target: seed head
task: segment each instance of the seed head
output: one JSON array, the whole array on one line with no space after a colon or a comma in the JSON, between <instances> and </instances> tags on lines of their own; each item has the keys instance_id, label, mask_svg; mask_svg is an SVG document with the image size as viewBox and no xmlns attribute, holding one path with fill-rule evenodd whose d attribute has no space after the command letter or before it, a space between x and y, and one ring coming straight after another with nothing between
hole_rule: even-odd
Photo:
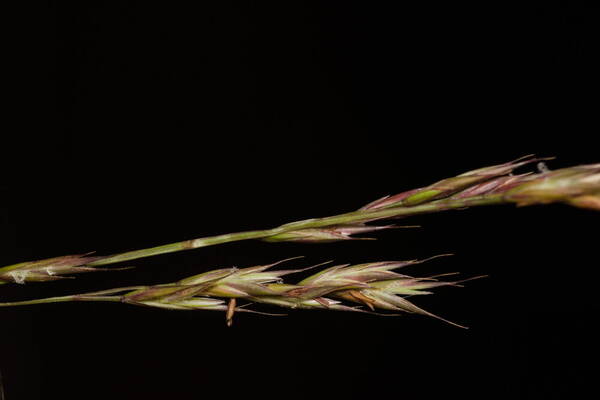
<instances>
[{"instance_id":1,"label":"seed head","mask_svg":"<svg viewBox=\"0 0 600 400\"><path fill-rule=\"evenodd\" d=\"M202 293L209 296L232 298L241 297L256 296L277 295L278 293L272 291L267 284L275 282L281 282L283 276L301 271L303 270L278 270L274 271L269 269L276 265L289 260L287 259L272 264L256 266L241 269L233 268L222 269L193 276L182 280L177 283L179 285L202 285Z\"/></svg>"},{"instance_id":2,"label":"seed head","mask_svg":"<svg viewBox=\"0 0 600 400\"><path fill-rule=\"evenodd\" d=\"M592 164L555 170L536 175L534 179L517 186L505 193L505 199L516 203L520 206L536 204L545 204L559 202L590 209L600 210L600 164Z\"/></svg>"},{"instance_id":3,"label":"seed head","mask_svg":"<svg viewBox=\"0 0 600 400\"><path fill-rule=\"evenodd\" d=\"M547 159L548 158L536 158L531 155L506 163L470 171L457 176L445 179L423 188L415 189L392 196L387 196L365 206L360 210L367 210L403 206L412 206L439 199L448 197L471 187L491 180L509 174L517 168L527 164Z\"/></svg>"},{"instance_id":4,"label":"seed head","mask_svg":"<svg viewBox=\"0 0 600 400\"><path fill-rule=\"evenodd\" d=\"M331 267L299 282L306 287L337 286L337 289L331 290L330 296L352 302L364 305L373 311L379 309L401 312L421 314L437 318L454 325L460 326L422 309L403 297L416 295L431 294L427 289L442 286L457 285L459 282L450 282L438 281L436 277L416 278L394 272L392 270L426 261L412 260L413 261L384 262L361 264L352 266L342 265Z\"/></svg>"},{"instance_id":5,"label":"seed head","mask_svg":"<svg viewBox=\"0 0 600 400\"><path fill-rule=\"evenodd\" d=\"M104 270L100 268L86 267L85 265L92 262L106 257L89 256L90 253L77 255L70 255L34 261L24 262L0 268L0 283L14 282L20 284L31 282L50 281L70 278L61 275L68 274L74 274Z\"/></svg>"},{"instance_id":6,"label":"seed head","mask_svg":"<svg viewBox=\"0 0 600 400\"><path fill-rule=\"evenodd\" d=\"M362 224L356 224L352 225L340 225L324 228L315 228L286 232L263 239L269 242L279 242L286 241L293 242L316 243L323 243L347 240L373 240L372 238L356 237L352 235L365 233L395 228L399 227L394 225L380 226L370 226Z\"/></svg>"}]
</instances>

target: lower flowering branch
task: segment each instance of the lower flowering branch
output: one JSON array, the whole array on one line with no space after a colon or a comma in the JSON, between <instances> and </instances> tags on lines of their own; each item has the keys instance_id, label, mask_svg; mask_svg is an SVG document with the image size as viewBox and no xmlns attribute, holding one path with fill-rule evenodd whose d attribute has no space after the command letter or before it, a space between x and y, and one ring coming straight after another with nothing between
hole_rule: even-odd
<instances>
[{"instance_id":1,"label":"lower flowering branch","mask_svg":"<svg viewBox=\"0 0 600 400\"><path fill-rule=\"evenodd\" d=\"M394 261L377 262L354 265L335 265L308 277L295 284L285 283L282 277L310 269L272 270L271 268L287 259L277 263L250 267L241 269L233 268L218 269L189 277L173 283L148 286L135 286L118 288L95 292L16 302L0 303L0 307L7 307L62 302L87 301L105 301L175 310L209 310L225 312L227 325L231 327L235 313L242 312L264 313L237 305L238 300L245 300L250 303L262 303L290 309L316 309L367 313L381 315L377 310L384 310L396 313L414 313L436 318L458 327L464 327L424 310L407 300L408 296L432 294L431 289L442 286L459 286L462 281L441 281L434 276L426 277L414 277L394 272L400 268L421 263L428 260Z\"/></svg>"}]
</instances>

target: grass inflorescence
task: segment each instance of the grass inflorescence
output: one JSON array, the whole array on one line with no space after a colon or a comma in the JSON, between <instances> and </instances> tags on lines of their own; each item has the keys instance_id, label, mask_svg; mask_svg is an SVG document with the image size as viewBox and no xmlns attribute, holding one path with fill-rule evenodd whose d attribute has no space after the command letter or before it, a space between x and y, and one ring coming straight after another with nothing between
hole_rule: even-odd
<instances>
[{"instance_id":1,"label":"grass inflorescence","mask_svg":"<svg viewBox=\"0 0 600 400\"><path fill-rule=\"evenodd\" d=\"M283 277L314 268L273 270L273 266L289 260L284 260L276 263L243 268L222 268L191 276L175 282L149 286L130 286L88 293L9 303L0 303L0 307L76 301L104 301L175 310L208 310L225 312L227 324L231 326L235 312L246 312L263 313L247 307L253 304L264 304L291 309L317 309L369 313L376 313L380 310L395 313L413 313L437 318L456 326L460 326L418 307L407 298L413 296L431 294L431 289L442 286L457 286L461 281L442 281L439 276L415 277L395 272L400 268L421 263L427 260L393 261L374 262L354 265L345 264L332 266L294 283L285 282ZM238 301L244 301L245 305L238 305Z\"/></svg>"}]
</instances>

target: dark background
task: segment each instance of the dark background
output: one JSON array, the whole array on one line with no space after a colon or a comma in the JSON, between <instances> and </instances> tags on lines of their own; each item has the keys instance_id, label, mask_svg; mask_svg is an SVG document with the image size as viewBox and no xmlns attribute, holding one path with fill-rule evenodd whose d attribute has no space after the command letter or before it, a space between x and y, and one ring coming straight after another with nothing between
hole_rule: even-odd
<instances>
[{"instance_id":1,"label":"dark background","mask_svg":"<svg viewBox=\"0 0 600 400\"><path fill-rule=\"evenodd\" d=\"M7 15L11 28L5 45L6 123L1 148L1 265L92 250L105 254L227 232L271 227L285 222L353 210L381 196L417 187L472 169L506 161L531 153L557 157L550 168L600 161L598 149L591 143L598 132L598 7L594 2L552 1L494 3L370 2L107 2L39 3ZM457 255L410 268L412 274L460 271L466 276L489 274L489 278L417 299L419 305L471 328L465 331L422 316L390 318L317 311L292 311L287 318L240 315L228 330L221 313L163 311L115 304L67 303L0 310L0 364L7 400L62 398L109 399L218 398L376 398L429 397L574 398L596 384L599 350L598 309L597 213L557 206L519 208L504 206L410 218L423 229L380 233L377 241L312 245L241 242L137 261L135 270L79 276L75 281L0 287L2 302L130 285L169 282L212 268L264 264L291 256L306 255L292 265L300 267L332 259L342 263L418 258L451 251Z\"/></svg>"}]
</instances>

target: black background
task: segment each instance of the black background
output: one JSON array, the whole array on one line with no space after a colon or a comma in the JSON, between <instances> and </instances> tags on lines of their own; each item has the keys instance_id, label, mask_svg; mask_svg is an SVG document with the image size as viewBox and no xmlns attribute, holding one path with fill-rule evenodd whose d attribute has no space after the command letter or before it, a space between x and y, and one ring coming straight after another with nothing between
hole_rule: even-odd
<instances>
[{"instance_id":1,"label":"black background","mask_svg":"<svg viewBox=\"0 0 600 400\"><path fill-rule=\"evenodd\" d=\"M5 50L7 114L2 152L0 265L92 250L105 254L227 232L270 227L295 220L350 211L384 195L425 185L448 176L532 153L557 157L550 168L600 161L592 141L598 132L598 9L594 2L554 1L492 3L372 2L85 2L32 4L6 17L12 23ZM0 287L2 301L74 293L125 285L169 282L212 268L264 264L291 256L306 255L292 265L300 267L332 259L342 263L414 258L449 252L457 255L410 268L412 274L460 271L466 276L488 274L489 278L418 299L418 304L471 328L465 331L422 316L390 318L317 311L293 311L283 318L239 314L232 329L225 326L222 313L162 311L115 304L69 303L0 310L0 364L7 400L62 398L96 399L231 398L378 398L429 397L575 398L596 383L598 355L597 213L554 205L528 208L492 207L413 218L423 229L377 233L378 241L312 245L242 242L136 261L137 270L81 275L75 281Z\"/></svg>"}]
</instances>

